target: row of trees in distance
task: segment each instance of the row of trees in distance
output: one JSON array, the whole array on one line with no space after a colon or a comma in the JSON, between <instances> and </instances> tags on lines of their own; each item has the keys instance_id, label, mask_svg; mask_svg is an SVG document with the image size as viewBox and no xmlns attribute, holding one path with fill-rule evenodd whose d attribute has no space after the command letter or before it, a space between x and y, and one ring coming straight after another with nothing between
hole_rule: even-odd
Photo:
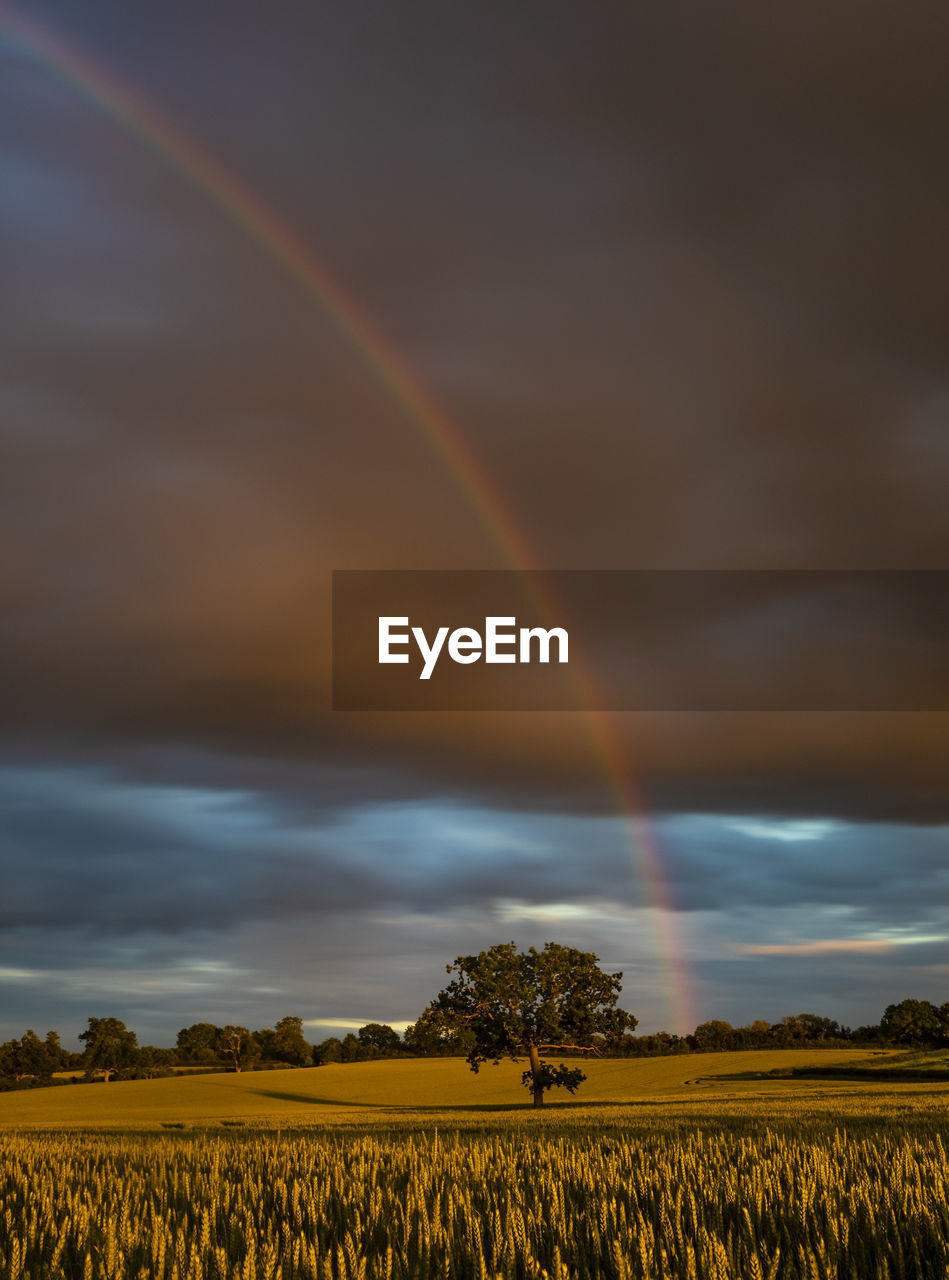
<instances>
[{"instance_id":1,"label":"row of trees in distance","mask_svg":"<svg viewBox=\"0 0 949 1280\"><path fill-rule=\"evenodd\" d=\"M115 1017L91 1018L79 1037L85 1049L70 1054L51 1030L43 1040L30 1029L19 1039L0 1044L0 1080L6 1088L45 1083L70 1072L81 1071L85 1079L153 1076L183 1069L243 1071L264 1066L305 1066L399 1056L465 1056L473 1070L490 1059L526 1057L531 1065L523 1078L539 1106L544 1089L561 1086L573 1091L584 1073L563 1063L557 1069L543 1061L540 1053L553 1050L564 1055L648 1056L729 1050L872 1044L949 1047L949 1001L937 1007L927 1000L909 999L887 1006L879 1024L851 1029L821 1015L802 1013L771 1023L759 1020L737 1029L721 1019L701 1023L691 1035L634 1035L638 1019L617 1007L621 974L603 974L595 955L550 943L521 953L512 943L497 945L475 956L459 957L446 970L455 977L401 1036L388 1024L369 1023L340 1039L333 1036L314 1046L304 1038L302 1018L290 1015L259 1031L235 1024L194 1023L180 1030L174 1047L139 1046L136 1034Z\"/></svg>"},{"instance_id":2,"label":"row of trees in distance","mask_svg":"<svg viewBox=\"0 0 949 1280\"><path fill-rule=\"evenodd\" d=\"M356 1062L391 1057L466 1056L473 1036L462 1028L448 1035L435 1033L423 1023L410 1024L402 1035L386 1024L370 1023L351 1033L313 1044L304 1039L302 1018L286 1015L272 1027L252 1031L243 1026L196 1023L179 1031L175 1047L138 1046L137 1035L116 1018L92 1018L80 1037L87 1045L77 1054L63 1048L57 1031L49 1031L44 1040L28 1029L21 1038L0 1043L0 1077L10 1080L47 1079L59 1073L76 1072L108 1078L155 1075L181 1067L245 1070L265 1065L300 1066ZM856 1045L901 1045L909 1047L949 1047L949 1002L937 1007L927 1000L907 999L887 1007L880 1023L851 1029L831 1019L808 1013L786 1016L774 1024L759 1019L739 1028L719 1019L701 1023L692 1034L681 1036L662 1031L646 1035L625 1034L601 1045L606 1056L641 1057L731 1050Z\"/></svg>"}]
</instances>

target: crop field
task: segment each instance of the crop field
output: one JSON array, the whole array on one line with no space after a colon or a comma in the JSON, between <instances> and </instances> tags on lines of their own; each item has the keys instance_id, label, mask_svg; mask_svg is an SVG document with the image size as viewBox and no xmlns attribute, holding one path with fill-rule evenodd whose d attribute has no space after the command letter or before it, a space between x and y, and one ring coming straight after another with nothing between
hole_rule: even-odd
<instances>
[{"instance_id":1,"label":"crop field","mask_svg":"<svg viewBox=\"0 0 949 1280\"><path fill-rule=\"evenodd\" d=\"M244 1119L300 1121L408 1108L524 1108L529 1098L519 1081L524 1064L485 1065L474 1075L462 1059L396 1059L307 1069L224 1074L73 1086L0 1094L0 1128L12 1125L153 1125ZM558 1106L696 1097L704 1100L739 1095L785 1096L790 1092L809 1094L826 1089L824 1082L762 1078L765 1072L811 1066L836 1067L868 1062L867 1050L777 1050L644 1059L598 1059L582 1064L589 1077L573 1100L566 1093L552 1099ZM861 1090L861 1082L836 1081L835 1091ZM880 1054L869 1061L887 1062L892 1055Z\"/></svg>"},{"instance_id":2,"label":"crop field","mask_svg":"<svg viewBox=\"0 0 949 1280\"><path fill-rule=\"evenodd\" d=\"M786 1052L597 1063L585 1090L602 1096L537 1112L509 1108L508 1084L496 1080L500 1104L472 1091L492 1069L471 1077L459 1062L385 1062L238 1077L212 1077L55 1089L0 1099L0 1277L4 1280L364 1280L434 1277L677 1280L876 1280L943 1280L949 1269L949 1161L943 1144L949 1089L931 1082L871 1084L753 1078L753 1073L788 1064ZM119 1091L152 1089L179 1090L178 1118L134 1120ZM269 1113L263 1095L235 1092L229 1100L235 1115L209 1116L204 1084L217 1078L277 1093ZM102 1123L72 1115L66 1128L49 1109L101 1095ZM463 1071L468 1107L439 1099L453 1090L451 1068ZM26 1120L9 1105L46 1098L46 1118ZM382 1100L370 1106L362 1098L373 1087ZM417 1071L415 1086L401 1072Z\"/></svg>"}]
</instances>

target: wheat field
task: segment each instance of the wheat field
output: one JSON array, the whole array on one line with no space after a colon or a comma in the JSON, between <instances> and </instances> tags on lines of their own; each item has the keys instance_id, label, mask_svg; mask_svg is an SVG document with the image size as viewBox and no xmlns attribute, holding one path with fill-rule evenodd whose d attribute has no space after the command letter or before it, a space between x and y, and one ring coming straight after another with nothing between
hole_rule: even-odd
<instances>
[{"instance_id":1,"label":"wheat field","mask_svg":"<svg viewBox=\"0 0 949 1280\"><path fill-rule=\"evenodd\" d=\"M372 1063L247 1077L210 1077L58 1089L0 1097L0 1277L5 1280L463 1280L877 1280L944 1280L949 1270L949 1162L943 1142L949 1090L926 1083L875 1085L751 1078L777 1064L776 1053L600 1064L591 1077L592 1092L640 1089L636 1097L554 1106L542 1113L469 1099L474 1077L465 1074L468 1107L436 1101L455 1088L452 1063ZM178 1090L177 1118L137 1122L127 1115L132 1089L146 1097L158 1086ZM55 1122L51 1101L97 1097L106 1120ZM241 1115L207 1118L205 1085L234 1080L228 1104ZM41 1123L17 1121L9 1103L28 1100L47 1111ZM270 1090L277 1112L258 1111L265 1099L250 1088ZM360 1100L373 1087L383 1099L373 1107ZM497 1078L490 1087L506 1091L510 1082Z\"/></svg>"},{"instance_id":2,"label":"wheat field","mask_svg":"<svg viewBox=\"0 0 949 1280\"><path fill-rule=\"evenodd\" d=\"M76 1086L0 1094L0 1129L10 1125L153 1125L181 1121L192 1123L226 1119L295 1120L403 1108L525 1107L529 1099L519 1080L524 1064L485 1065L474 1075L462 1059L396 1059L307 1069L206 1075ZM785 1096L790 1092L809 1095L826 1087L817 1081L758 1078L765 1072L796 1067L867 1062L867 1050L772 1050L644 1059L598 1059L583 1064L588 1077L573 1101L566 1094L550 1098L554 1106L693 1097L709 1100L732 1096ZM836 1091L860 1091L861 1084L840 1081L833 1086ZM887 1061L884 1054L872 1060Z\"/></svg>"},{"instance_id":3,"label":"wheat field","mask_svg":"<svg viewBox=\"0 0 949 1280\"><path fill-rule=\"evenodd\" d=\"M935 1115L922 1110L883 1121L852 1104L848 1114L774 1119L759 1101L710 1123L659 1113L634 1124L614 1111L565 1121L564 1114L438 1127L417 1119L402 1129L142 1134L96 1132L1 1135L0 1273L9 1280L151 1280L368 1280L417 1277L595 1277L718 1280L944 1277L949 1263L948 1164Z\"/></svg>"}]
</instances>

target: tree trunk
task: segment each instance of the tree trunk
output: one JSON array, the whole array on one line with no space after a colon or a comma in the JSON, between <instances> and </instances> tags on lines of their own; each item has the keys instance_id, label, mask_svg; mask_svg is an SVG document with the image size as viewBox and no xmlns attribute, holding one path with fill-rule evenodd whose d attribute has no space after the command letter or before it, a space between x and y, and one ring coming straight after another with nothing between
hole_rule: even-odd
<instances>
[{"instance_id":1,"label":"tree trunk","mask_svg":"<svg viewBox=\"0 0 949 1280\"><path fill-rule=\"evenodd\" d=\"M103 1070L104 1076L103 1083L110 1083L110 1076L112 1072L113 1068L104 1068Z\"/></svg>"},{"instance_id":2,"label":"tree trunk","mask_svg":"<svg viewBox=\"0 0 949 1280\"><path fill-rule=\"evenodd\" d=\"M533 1083L533 1109L542 1108L544 1100L543 1096L544 1092L540 1079L541 1066L539 1053L536 1045L532 1042L529 1046L529 1057Z\"/></svg>"}]
</instances>

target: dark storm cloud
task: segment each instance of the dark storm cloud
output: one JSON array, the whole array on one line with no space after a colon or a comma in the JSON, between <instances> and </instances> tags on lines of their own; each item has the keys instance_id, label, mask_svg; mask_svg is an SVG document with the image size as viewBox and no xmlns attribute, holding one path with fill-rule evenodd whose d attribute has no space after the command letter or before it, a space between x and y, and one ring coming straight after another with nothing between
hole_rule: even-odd
<instances>
[{"instance_id":1,"label":"dark storm cloud","mask_svg":"<svg viewBox=\"0 0 949 1280\"><path fill-rule=\"evenodd\" d=\"M664 852L680 908L708 911L725 902L738 911L812 906L845 910L851 931L914 923L918 931L938 929L949 887L949 872L946 862L949 840L946 827L921 828L802 820L686 816L660 821Z\"/></svg>"},{"instance_id":2,"label":"dark storm cloud","mask_svg":"<svg viewBox=\"0 0 949 1280\"><path fill-rule=\"evenodd\" d=\"M11 1015L44 1007L83 1019L103 994L165 1035L177 1014L268 1021L281 990L309 1017L413 1017L456 949L557 935L594 947L641 983L644 1022L663 1023L662 968L639 914L646 906L609 813L616 803L583 725L567 716L331 716L327 706L330 568L493 567L503 558L458 484L333 321L175 167L0 35L0 235L6 248L0 358L2 671L5 775L1 962ZM145 22L129 5L61 2L29 9L130 86L267 202L347 286L451 416L545 564L559 568L944 567L946 540L949 189L942 132L949 110L949 18L917 4L756 6L364 5L162 5ZM674 814L660 830L673 899L688 923L705 1016L779 1016L802 1004L858 1022L899 982L935 998L942 943L908 943L941 932L949 718L934 715L720 716L618 717L627 774L651 810ZM729 945L898 938L891 953L822 957L738 954ZM727 822L841 819L817 840L749 835ZM403 1009L391 995L392 955L406 976ZM820 990L852 988L856 1013ZM540 917L553 902L593 914Z\"/></svg>"},{"instance_id":3,"label":"dark storm cloud","mask_svg":"<svg viewBox=\"0 0 949 1280\"><path fill-rule=\"evenodd\" d=\"M61 6L47 15L261 191L339 271L456 415L548 563L560 565L916 565L940 563L945 530L942 375L926 352L939 343L937 212L945 198L934 165L942 24L906 18L895 43L883 38L882 9L800 8L765 21L748 5L723 24L688 6L579 16L567 9L369 10L358 18L280 5L244 13L223 44L215 5L190 18L186 42L174 10L157 15L146 40L124 9ZM14 256L3 416L16 492L11 500L8 664L22 672L14 718L18 731L227 741L233 749L392 758L386 737L324 719L326 571L336 564L482 564L495 554L435 461L331 325L181 176L45 69L10 55L4 150L13 198L3 212ZM746 757L720 777L686 737L673 767L656 739L676 730L635 727L648 792L657 804L708 807L807 807L816 772L826 810L902 817L939 811L941 787L914 788L947 746L942 721L920 722L894 765L868 760L863 730L835 729L836 761L811 769L822 734L720 721L717 749ZM588 796L581 733L564 726L562 762L525 726L502 761L507 736L445 721L404 730L419 779L449 789L507 778L516 797L568 776ZM930 334L913 365L897 341L920 325ZM833 193L828 212L810 192L818 179ZM867 769L892 775L888 785L863 786ZM882 226L894 201L906 217Z\"/></svg>"},{"instance_id":4,"label":"dark storm cloud","mask_svg":"<svg viewBox=\"0 0 949 1280\"><path fill-rule=\"evenodd\" d=\"M312 807L306 816L283 797L262 791L125 783L101 770L65 768L40 770L6 769L1 776L4 894L0 922L4 928L82 925L113 938L147 932L225 931L239 924L305 917L321 924L326 916L393 909L437 918L458 908L485 909L506 901L539 908L547 904L583 904L594 912L613 902L624 910L651 905L650 890L640 877L638 840L631 846L618 819L534 814L427 801ZM849 934L910 925L917 934L935 930L949 896L946 828L868 826L827 821L696 816L658 818L654 824L667 891L676 907L683 912L715 911L725 904L735 913L816 907L846 912Z\"/></svg>"},{"instance_id":5,"label":"dark storm cloud","mask_svg":"<svg viewBox=\"0 0 949 1280\"><path fill-rule=\"evenodd\" d=\"M507 937L538 946L550 936L597 951L609 969L624 970L628 1003L652 1029L682 1016L664 1000L668 984L650 910L653 898L638 842L631 849L619 822L596 817L568 819L431 803L351 807L302 820L300 812L261 790L231 791L123 783L103 772L65 768L3 771L3 909L0 978L10 1034L38 1021L70 1027L106 1005L158 1041L198 1018L267 1023L291 1007L309 1019L410 1021L435 990L447 959ZM661 819L653 827L668 897L678 909L679 945L698 1016L776 1017L804 1006L857 1022L879 1016L881 995L898 1000L911 987L935 999L947 973L945 829L864 827L826 822L692 816ZM400 980L391 984L395 956Z\"/></svg>"}]
</instances>

